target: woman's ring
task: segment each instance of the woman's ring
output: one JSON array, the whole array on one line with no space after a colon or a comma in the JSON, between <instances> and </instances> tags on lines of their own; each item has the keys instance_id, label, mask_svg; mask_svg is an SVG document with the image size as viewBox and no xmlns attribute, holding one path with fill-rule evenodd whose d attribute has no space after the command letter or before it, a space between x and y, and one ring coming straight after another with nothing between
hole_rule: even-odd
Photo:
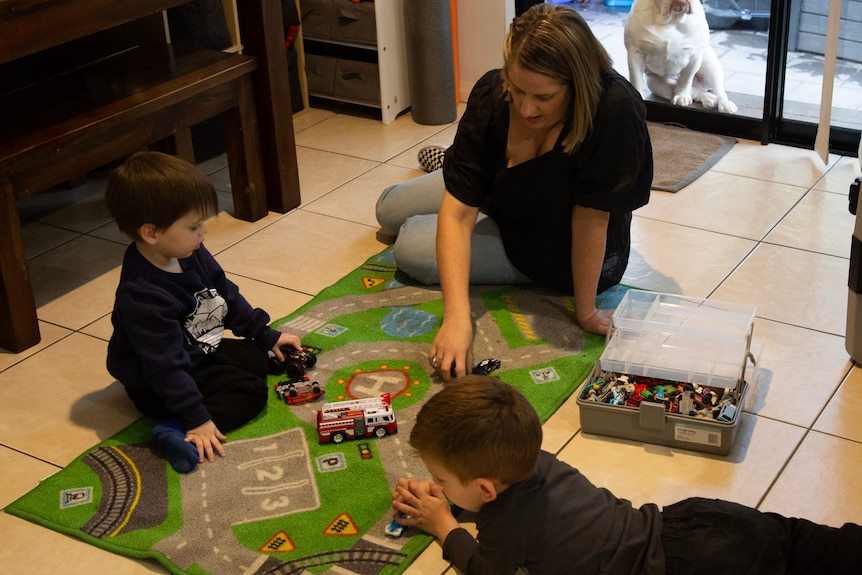
<instances>
[{"instance_id":1,"label":"woman's ring","mask_svg":"<svg viewBox=\"0 0 862 575\"><path fill-rule=\"evenodd\" d=\"M440 363L440 358L436 355L435 355L430 358L430 363L433 368L436 369L439 367Z\"/></svg>"}]
</instances>

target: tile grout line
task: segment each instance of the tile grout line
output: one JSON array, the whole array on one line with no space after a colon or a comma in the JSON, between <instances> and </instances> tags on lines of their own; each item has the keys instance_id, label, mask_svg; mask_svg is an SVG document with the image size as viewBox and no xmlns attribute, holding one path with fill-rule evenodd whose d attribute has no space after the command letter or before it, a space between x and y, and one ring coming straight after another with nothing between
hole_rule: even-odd
<instances>
[{"instance_id":1,"label":"tile grout line","mask_svg":"<svg viewBox=\"0 0 862 575\"><path fill-rule=\"evenodd\" d=\"M758 510L771 492L794 458L801 448L803 444L812 432L821 433L814 430L814 427L821 416L834 398L840 388L846 381L855 364L852 364L846 371L820 409L809 425L791 453L789 455L771 482L758 501L755 507ZM835 437L859 443L848 438L844 438L830 434L826 434ZM766 418L776 421L780 421L773 418Z\"/></svg>"}]
</instances>

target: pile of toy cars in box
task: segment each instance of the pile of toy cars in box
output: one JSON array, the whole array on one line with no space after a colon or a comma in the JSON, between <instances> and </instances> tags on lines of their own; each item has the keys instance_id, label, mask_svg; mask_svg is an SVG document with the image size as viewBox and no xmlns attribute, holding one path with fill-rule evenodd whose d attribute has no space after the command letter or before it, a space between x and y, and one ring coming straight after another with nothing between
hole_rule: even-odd
<instances>
[{"instance_id":1,"label":"pile of toy cars in box","mask_svg":"<svg viewBox=\"0 0 862 575\"><path fill-rule=\"evenodd\" d=\"M718 454L727 454L732 447L738 428L747 387L745 373L751 354L751 343L755 306L629 289L615 311L603 353L577 397L582 428L586 432Z\"/></svg>"}]
</instances>

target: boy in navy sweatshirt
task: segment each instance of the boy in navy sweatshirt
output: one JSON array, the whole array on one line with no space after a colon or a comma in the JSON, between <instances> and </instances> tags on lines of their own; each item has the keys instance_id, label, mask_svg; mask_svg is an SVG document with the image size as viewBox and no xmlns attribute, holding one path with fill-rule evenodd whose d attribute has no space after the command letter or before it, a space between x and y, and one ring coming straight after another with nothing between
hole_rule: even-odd
<instances>
[{"instance_id":1,"label":"boy in navy sweatshirt","mask_svg":"<svg viewBox=\"0 0 862 575\"><path fill-rule=\"evenodd\" d=\"M163 448L173 468L182 473L190 472L206 459L212 462L215 454L224 456L225 433L247 423L262 411L267 401L268 350L282 361L281 346L301 347L298 337L270 329L267 312L251 306L202 244L207 228L204 220L217 212L217 193L205 175L194 166L174 156L153 152L141 152L130 157L110 175L106 192L106 203L120 230L134 241L125 252L112 318L114 331L108 346L107 367L110 374L118 379L140 412L161 421L153 430L154 441ZM226 327L242 339L223 338Z\"/></svg>"}]
</instances>

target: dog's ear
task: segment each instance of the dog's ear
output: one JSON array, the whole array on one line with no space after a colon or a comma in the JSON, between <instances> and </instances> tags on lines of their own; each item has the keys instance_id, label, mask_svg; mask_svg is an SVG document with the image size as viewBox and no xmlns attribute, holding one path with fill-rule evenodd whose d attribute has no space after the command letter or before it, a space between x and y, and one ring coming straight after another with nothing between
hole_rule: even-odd
<instances>
[{"instance_id":1,"label":"dog's ear","mask_svg":"<svg viewBox=\"0 0 862 575\"><path fill-rule=\"evenodd\" d=\"M670 4L671 4L672 9L674 5L678 5L677 9L685 14L692 14L692 7L691 5L692 1L700 1L698 0L671 0Z\"/></svg>"},{"instance_id":2,"label":"dog's ear","mask_svg":"<svg viewBox=\"0 0 862 575\"><path fill-rule=\"evenodd\" d=\"M670 11L670 8L673 0L656 0L656 4L660 14L662 18L667 17Z\"/></svg>"}]
</instances>

